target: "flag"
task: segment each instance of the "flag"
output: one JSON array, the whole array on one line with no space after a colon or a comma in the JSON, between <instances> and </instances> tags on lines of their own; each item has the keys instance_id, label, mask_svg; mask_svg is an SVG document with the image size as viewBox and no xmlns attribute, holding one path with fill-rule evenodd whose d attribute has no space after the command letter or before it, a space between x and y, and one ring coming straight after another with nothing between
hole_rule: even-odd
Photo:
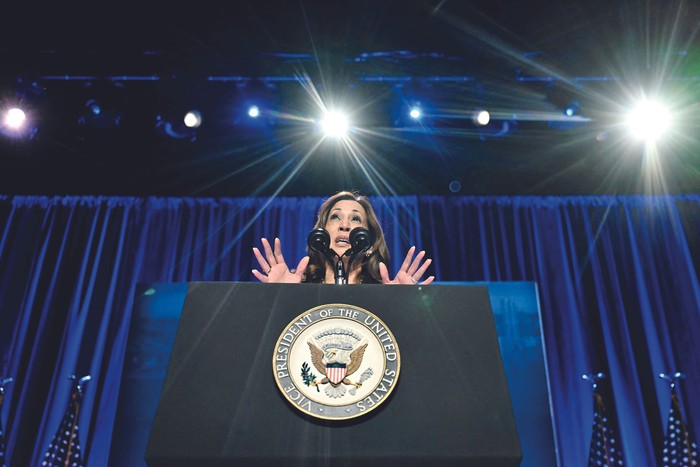
<instances>
[{"instance_id":1,"label":"flag","mask_svg":"<svg viewBox=\"0 0 700 467\"><path fill-rule=\"evenodd\" d=\"M5 442L2 419L0 415L0 465L2 467L7 467L6 463L5 446ZM1 414L1 410L3 405L4 399L4 387L0 389L0 414Z\"/></svg>"},{"instance_id":2,"label":"flag","mask_svg":"<svg viewBox=\"0 0 700 467\"><path fill-rule=\"evenodd\" d=\"M91 378L89 376L83 377L76 381L74 374L71 378L74 382L74 384L67 409L58 429L47 450L40 467L84 467L80 449L78 419L83 393L83 383Z\"/></svg>"},{"instance_id":3,"label":"flag","mask_svg":"<svg viewBox=\"0 0 700 467\"><path fill-rule=\"evenodd\" d=\"M691 434L683 418L680 405L680 401L675 388L675 384L671 384L671 407L669 411L668 423L663 445L662 458L662 465L665 467L683 467L700 466L700 457L698 447Z\"/></svg>"},{"instance_id":4,"label":"flag","mask_svg":"<svg viewBox=\"0 0 700 467\"><path fill-rule=\"evenodd\" d=\"M589 451L588 467L606 466L611 467L616 466L623 466L624 463L621 446L616 439L612 424L608 419L602 397L597 390L594 390L594 412L593 429Z\"/></svg>"},{"instance_id":5,"label":"flag","mask_svg":"<svg viewBox=\"0 0 700 467\"><path fill-rule=\"evenodd\" d=\"M7 467L6 460L5 433L4 433L1 414L4 401L4 396L5 388L7 384L13 381L13 378L0 378L0 467Z\"/></svg>"}]
</instances>

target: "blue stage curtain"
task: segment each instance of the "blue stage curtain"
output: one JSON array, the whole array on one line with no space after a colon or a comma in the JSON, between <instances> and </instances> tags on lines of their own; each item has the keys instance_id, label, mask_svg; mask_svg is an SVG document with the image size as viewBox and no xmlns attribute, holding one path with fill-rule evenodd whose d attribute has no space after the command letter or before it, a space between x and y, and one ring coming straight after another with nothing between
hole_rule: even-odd
<instances>
[{"instance_id":1,"label":"blue stage curtain","mask_svg":"<svg viewBox=\"0 0 700 467\"><path fill-rule=\"evenodd\" d=\"M373 197L373 203L383 224L392 257L390 270L395 271L411 244L426 250L434 260L433 271L439 281L536 281L539 289L556 436L561 466L584 465L592 426L591 391L580 375L592 371L605 371L612 398L605 403L617 416L624 455L629 465L654 465L663 440L663 421L668 408L669 388L656 374L681 369L688 375L680 390L689 424L696 429L700 419L700 288L697 281L700 262L700 196L563 197ZM0 346L3 358L1 375L16 378L7 390L3 412L11 465L37 465L63 415L71 387L68 375L91 373L80 415L82 450L87 465L107 465L135 286L139 282L252 281L251 269L257 266L250 250L264 237L280 236L288 263L294 267L300 258L322 198L165 198L0 196Z\"/></svg>"},{"instance_id":2,"label":"blue stage curtain","mask_svg":"<svg viewBox=\"0 0 700 467\"><path fill-rule=\"evenodd\" d=\"M663 442L662 414L668 412L669 387L657 374L682 369L688 376L681 386L691 427L700 422L700 291L697 280L700 263L700 196L657 197L531 197L495 198L427 197L420 199L423 240L435 259L438 280L535 281L538 285L560 465L573 466L586 463L591 420L591 387L580 379L582 374L600 370L610 376L600 384L610 387L613 399L605 402L609 409L616 410L627 465L655 465Z\"/></svg>"}]
</instances>

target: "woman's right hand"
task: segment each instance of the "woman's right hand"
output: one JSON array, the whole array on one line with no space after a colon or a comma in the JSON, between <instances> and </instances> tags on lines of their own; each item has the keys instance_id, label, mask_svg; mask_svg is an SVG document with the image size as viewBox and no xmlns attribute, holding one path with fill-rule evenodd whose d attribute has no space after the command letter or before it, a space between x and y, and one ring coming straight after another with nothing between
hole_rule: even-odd
<instances>
[{"instance_id":1,"label":"woman's right hand","mask_svg":"<svg viewBox=\"0 0 700 467\"><path fill-rule=\"evenodd\" d=\"M281 244L279 238L275 238L274 243L274 251L266 238L261 238L264 252L264 257L258 248L253 247L253 252L263 272L253 269L251 273L260 281L266 283L300 283L302 279L309 261L308 255L302 258L294 272L290 271L287 266L281 251Z\"/></svg>"}]
</instances>

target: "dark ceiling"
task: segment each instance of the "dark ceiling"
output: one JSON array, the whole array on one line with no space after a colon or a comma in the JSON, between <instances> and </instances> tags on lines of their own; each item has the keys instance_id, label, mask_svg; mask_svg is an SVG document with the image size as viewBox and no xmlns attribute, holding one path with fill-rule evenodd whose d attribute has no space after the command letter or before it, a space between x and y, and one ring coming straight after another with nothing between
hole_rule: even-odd
<instances>
[{"instance_id":1,"label":"dark ceiling","mask_svg":"<svg viewBox=\"0 0 700 467\"><path fill-rule=\"evenodd\" d=\"M0 194L181 196L320 195L351 187L369 193L502 195L697 192L700 162L697 134L700 73L697 30L700 20L700 3L687 1L545 1L486 0L476 1L261 1L181 2L111 2L69 6L64 2L28 2L4 9L0 41L0 98L4 107L21 96L41 118L32 139L0 138ZM679 113L673 135L652 154L642 144L629 141L620 129L619 116L631 99L644 93L671 96ZM327 105L342 104L350 110L354 126L351 148L331 140L321 141L311 122L317 109L308 90L310 82ZM195 138L171 139L155 131L156 114L167 119L190 106L202 110L203 122ZM244 102L262 96L275 113L250 126L242 111ZM95 125L78 123L86 100L101 99L104 111ZM420 127L402 118L408 101L420 100L429 116ZM486 128L475 127L470 112L482 105L492 110L493 122ZM581 119L562 120L563 109L572 101L579 103ZM110 108L121 118L118 128L106 128L105 122L113 120Z\"/></svg>"}]
</instances>

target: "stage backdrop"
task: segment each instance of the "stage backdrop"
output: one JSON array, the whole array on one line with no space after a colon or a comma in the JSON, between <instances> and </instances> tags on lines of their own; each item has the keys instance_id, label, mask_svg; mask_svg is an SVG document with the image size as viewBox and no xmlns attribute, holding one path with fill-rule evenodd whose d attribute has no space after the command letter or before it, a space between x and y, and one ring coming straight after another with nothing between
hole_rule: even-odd
<instances>
[{"instance_id":1,"label":"stage backdrop","mask_svg":"<svg viewBox=\"0 0 700 467\"><path fill-rule=\"evenodd\" d=\"M670 400L669 385L657 377L659 372L683 371L687 375L680 386L681 401L692 429L700 422L700 289L697 278L700 261L700 195L647 197L376 197L372 199L387 234L393 272L412 243L429 252L438 281L534 282L538 284L559 462L566 466L585 465L593 422L591 385L581 380L581 374L599 370L610 376L602 383L610 416L618 420L619 439L628 465L654 465L659 458ZM37 465L58 427L68 402L71 374L91 374L80 413L81 448L88 465L106 465L108 461L136 285L142 283L251 280L250 268L255 267L251 249L262 236L280 236L286 256L294 265L301 256L321 198L258 198L234 199L0 196L0 343L3 361L0 376L12 376L1 412L10 466Z\"/></svg>"}]
</instances>

